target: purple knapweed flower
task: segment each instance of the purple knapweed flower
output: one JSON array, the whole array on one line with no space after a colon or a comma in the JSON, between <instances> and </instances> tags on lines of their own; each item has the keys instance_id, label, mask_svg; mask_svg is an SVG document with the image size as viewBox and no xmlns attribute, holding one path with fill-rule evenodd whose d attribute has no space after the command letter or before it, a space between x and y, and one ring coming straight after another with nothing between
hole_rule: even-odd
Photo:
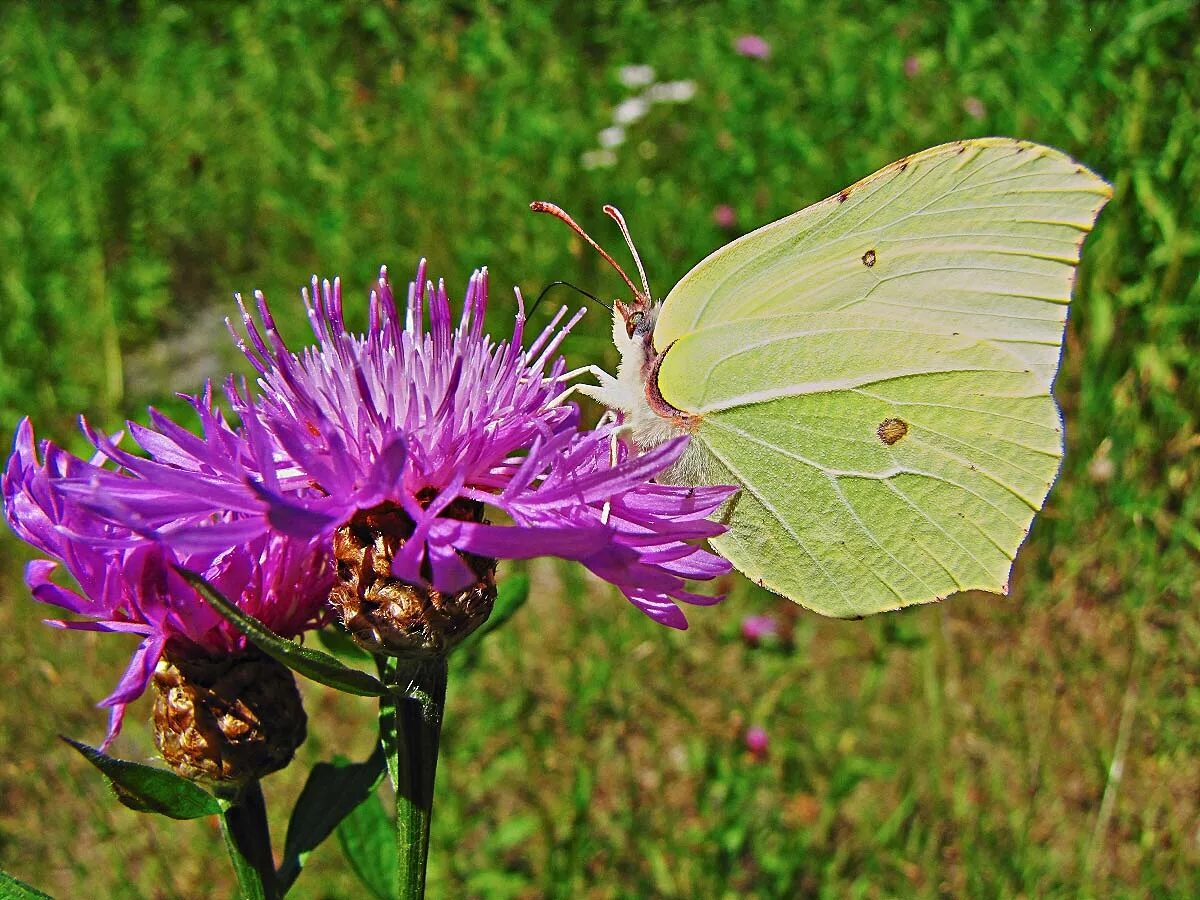
<instances>
[{"instance_id":1,"label":"purple knapweed flower","mask_svg":"<svg viewBox=\"0 0 1200 900\"><path fill-rule=\"evenodd\" d=\"M728 204L720 204L713 208L712 216L715 223L720 227L726 229L730 229L734 227L736 223L736 213L732 206Z\"/></svg>"},{"instance_id":2,"label":"purple knapweed flower","mask_svg":"<svg viewBox=\"0 0 1200 900\"><path fill-rule=\"evenodd\" d=\"M323 543L264 532L239 545L190 552L140 537L128 528L104 519L57 488L67 481L89 480L101 470L46 441L36 446L29 419L18 424L13 453L0 480L6 518L15 534L50 558L29 562L25 578L34 598L83 618L71 620L51 619L48 624L67 629L136 634L142 639L116 689L99 706L111 708L107 746L119 731L126 706L144 692L162 656L220 658L246 650L246 638L217 613L175 569L176 565L201 574L230 600L276 632L291 637L320 624L333 575L332 558ZM78 590L60 586L51 579L60 564L76 580ZM127 473L105 472L111 484L134 480Z\"/></svg>"},{"instance_id":3,"label":"purple knapweed flower","mask_svg":"<svg viewBox=\"0 0 1200 900\"><path fill-rule=\"evenodd\" d=\"M774 617L766 615L747 616L743 621L741 628L743 639L748 643L756 646L764 641L778 637L779 629L778 621Z\"/></svg>"},{"instance_id":4,"label":"purple knapweed flower","mask_svg":"<svg viewBox=\"0 0 1200 900\"><path fill-rule=\"evenodd\" d=\"M332 539L354 609L341 611L346 624L368 613L375 640L386 629L374 614L385 607L435 606L450 595L491 590L494 561L547 555L576 560L618 587L638 608L665 625L687 627L676 602L711 603L718 599L688 592L686 579L708 579L730 570L728 563L690 542L725 530L707 519L734 490L656 485L652 480L683 453L686 437L636 456L624 452L611 427L581 432L577 406L561 402L566 363L554 355L576 317L560 328L564 308L527 348L522 347L525 320L520 295L512 339L496 343L482 331L487 298L486 270L472 276L457 324L444 286L427 282L423 262L403 306L397 305L384 271L370 296L367 332L351 333L344 323L340 283L318 282L302 294L317 344L294 353L279 336L266 300L257 293L256 317L243 304L241 348L259 374L255 391L230 379L224 389L242 424L233 432L219 419L209 396L191 399L204 427L200 437L154 413L150 429L131 426L132 435L150 458L127 454L101 435L87 432L100 453L137 477L130 479L95 468L68 489L92 510L173 547L209 551L276 533L302 540ZM442 652L453 639L424 634L424 649ZM483 517L485 507L506 515L512 524L492 524ZM426 591L414 600L408 585Z\"/></svg>"},{"instance_id":5,"label":"purple knapweed flower","mask_svg":"<svg viewBox=\"0 0 1200 900\"><path fill-rule=\"evenodd\" d=\"M735 38L734 47L737 53L747 57L766 60L771 54L771 45L762 37L755 34L745 34Z\"/></svg>"}]
</instances>

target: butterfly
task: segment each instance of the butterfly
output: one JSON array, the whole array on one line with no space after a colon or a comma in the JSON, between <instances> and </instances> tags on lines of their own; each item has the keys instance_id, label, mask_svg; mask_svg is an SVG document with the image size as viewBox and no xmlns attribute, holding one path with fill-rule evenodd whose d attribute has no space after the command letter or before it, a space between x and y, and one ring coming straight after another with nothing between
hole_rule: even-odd
<instances>
[{"instance_id":1,"label":"butterfly","mask_svg":"<svg viewBox=\"0 0 1200 900\"><path fill-rule=\"evenodd\" d=\"M708 255L656 304L621 213L608 206L638 264L640 287L557 206L532 204L565 220L618 270L633 296L614 303L613 336L621 358L616 377L595 369L599 384L577 388L620 414L633 445L643 449L687 433L690 447L666 478L676 483L736 484L742 488L722 513L730 529L710 545L754 582L824 615L852 618L934 600L971 588L1006 594L1013 561L1058 473L1064 449L1062 415L1050 389L1059 367L1069 301L1084 240L1112 192L1108 183L1055 149L1015 139L989 138L947 143L899 160L824 200L742 237Z\"/></svg>"}]
</instances>

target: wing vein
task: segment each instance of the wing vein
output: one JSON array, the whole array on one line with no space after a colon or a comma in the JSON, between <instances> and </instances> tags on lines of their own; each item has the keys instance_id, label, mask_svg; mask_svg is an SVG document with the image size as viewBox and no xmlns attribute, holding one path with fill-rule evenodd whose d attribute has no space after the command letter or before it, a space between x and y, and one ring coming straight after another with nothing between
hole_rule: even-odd
<instances>
[{"instance_id":1,"label":"wing vein","mask_svg":"<svg viewBox=\"0 0 1200 900\"><path fill-rule=\"evenodd\" d=\"M778 511L726 457L710 445L705 448L719 459L729 472L734 475L740 485L760 503L792 538L813 564L827 583L831 585L849 606L850 599L841 586L828 572L817 557L810 551L805 543L783 518Z\"/></svg>"}]
</instances>

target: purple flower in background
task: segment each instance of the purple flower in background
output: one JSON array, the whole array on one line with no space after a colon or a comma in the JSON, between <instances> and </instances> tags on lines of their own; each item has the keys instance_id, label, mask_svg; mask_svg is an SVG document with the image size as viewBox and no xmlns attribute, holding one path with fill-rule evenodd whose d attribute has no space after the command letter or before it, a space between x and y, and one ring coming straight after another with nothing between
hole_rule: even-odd
<instances>
[{"instance_id":1,"label":"purple flower in background","mask_svg":"<svg viewBox=\"0 0 1200 900\"><path fill-rule=\"evenodd\" d=\"M756 760L761 761L765 759L768 753L769 745L769 740L767 732L763 727L755 725L747 729L744 736L745 747Z\"/></svg>"},{"instance_id":2,"label":"purple flower in background","mask_svg":"<svg viewBox=\"0 0 1200 900\"><path fill-rule=\"evenodd\" d=\"M707 519L734 489L660 486L651 481L683 453L686 437L639 456L624 453L611 428L581 432L576 405L555 402L564 388L565 362L554 353L578 316L560 328L565 309L524 349L524 316L521 301L511 340L496 343L482 331L487 298L487 271L473 275L457 323L444 286L426 282L424 262L400 307L383 272L370 297L368 330L354 335L344 325L340 284L317 283L303 296L317 344L294 353L282 342L265 298L256 294L256 317L243 304L241 348L258 372L257 391L230 379L224 389L242 424L232 431L213 408L210 394L190 400L201 419L201 437L154 413L150 429L130 425L132 435L150 458L127 454L98 433L87 432L99 452L134 477L93 467L71 479L66 491L97 513L182 552L217 552L236 544L282 535L295 540L332 540L340 567L353 568L351 588L365 605L401 604L400 585L417 586L440 596L488 589L495 560L549 555L576 560L616 586L647 615L674 628L687 627L676 602L713 603L717 598L690 593L686 579L708 579L730 570L727 562L690 543L725 530ZM483 517L486 506L505 514L512 524L492 524Z\"/></svg>"},{"instance_id":3,"label":"purple flower in background","mask_svg":"<svg viewBox=\"0 0 1200 900\"><path fill-rule=\"evenodd\" d=\"M962 103L962 107L966 113L974 119L981 120L986 116L986 107L982 100L975 96L967 96Z\"/></svg>"},{"instance_id":4,"label":"purple flower in background","mask_svg":"<svg viewBox=\"0 0 1200 900\"><path fill-rule=\"evenodd\" d=\"M736 213L732 206L728 204L720 204L713 209L713 219L716 224L722 228L727 229L733 228L736 223Z\"/></svg>"},{"instance_id":5,"label":"purple flower in background","mask_svg":"<svg viewBox=\"0 0 1200 900\"><path fill-rule=\"evenodd\" d=\"M743 639L748 643L755 646L766 640L778 637L779 629L778 621L773 617L764 615L748 616L743 620L741 628Z\"/></svg>"},{"instance_id":6,"label":"purple flower in background","mask_svg":"<svg viewBox=\"0 0 1200 900\"><path fill-rule=\"evenodd\" d=\"M264 533L241 545L186 553L138 536L128 528L104 519L56 489L69 480L91 478L99 469L46 441L37 448L31 424L26 419L18 426L13 454L0 481L7 521L17 535L49 557L28 563L25 579L35 599L84 618L72 620L50 619L47 623L69 629L136 634L142 639L116 689L100 705L111 709L107 746L119 731L126 706L144 692L164 652L179 656L223 657L245 650L246 638L225 621L173 568L178 565L199 573L241 608L278 633L291 637L319 624L333 577L332 558L321 542ZM78 590L62 587L51 580L60 563L77 582ZM113 481L132 481L129 475L108 472Z\"/></svg>"},{"instance_id":7,"label":"purple flower in background","mask_svg":"<svg viewBox=\"0 0 1200 900\"><path fill-rule=\"evenodd\" d=\"M903 65L905 76L911 79L916 77L919 73L921 69L921 63L919 58L914 55L910 55L904 59Z\"/></svg>"},{"instance_id":8,"label":"purple flower in background","mask_svg":"<svg viewBox=\"0 0 1200 900\"><path fill-rule=\"evenodd\" d=\"M734 47L737 53L744 56L764 60L771 56L771 45L762 37L755 34L746 34L738 37L734 42Z\"/></svg>"}]
</instances>

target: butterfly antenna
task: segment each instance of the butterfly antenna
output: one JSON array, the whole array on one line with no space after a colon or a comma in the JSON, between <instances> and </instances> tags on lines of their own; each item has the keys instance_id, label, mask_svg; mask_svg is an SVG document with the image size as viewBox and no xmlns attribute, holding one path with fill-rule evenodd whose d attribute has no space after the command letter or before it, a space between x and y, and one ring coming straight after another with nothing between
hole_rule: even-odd
<instances>
[{"instance_id":1,"label":"butterfly antenna","mask_svg":"<svg viewBox=\"0 0 1200 900\"><path fill-rule=\"evenodd\" d=\"M563 210L555 204L543 201L535 201L530 204L530 210L549 214L564 222L604 258L617 272L622 278L635 296L642 296L641 293L617 262L602 248Z\"/></svg>"},{"instance_id":2,"label":"butterfly antenna","mask_svg":"<svg viewBox=\"0 0 1200 900\"><path fill-rule=\"evenodd\" d=\"M602 210L617 222L638 269L645 297L648 299L652 296L650 290L646 273L639 255L633 242L623 216L618 209L610 205L605 205Z\"/></svg>"},{"instance_id":3,"label":"butterfly antenna","mask_svg":"<svg viewBox=\"0 0 1200 900\"><path fill-rule=\"evenodd\" d=\"M569 282L561 280L557 280L550 283L541 291L531 307L527 315L527 319L532 319L533 315L543 298L553 287L560 286L565 286L570 288L582 295L604 307L610 314L614 311L611 306L605 303L597 297L585 290Z\"/></svg>"}]
</instances>

